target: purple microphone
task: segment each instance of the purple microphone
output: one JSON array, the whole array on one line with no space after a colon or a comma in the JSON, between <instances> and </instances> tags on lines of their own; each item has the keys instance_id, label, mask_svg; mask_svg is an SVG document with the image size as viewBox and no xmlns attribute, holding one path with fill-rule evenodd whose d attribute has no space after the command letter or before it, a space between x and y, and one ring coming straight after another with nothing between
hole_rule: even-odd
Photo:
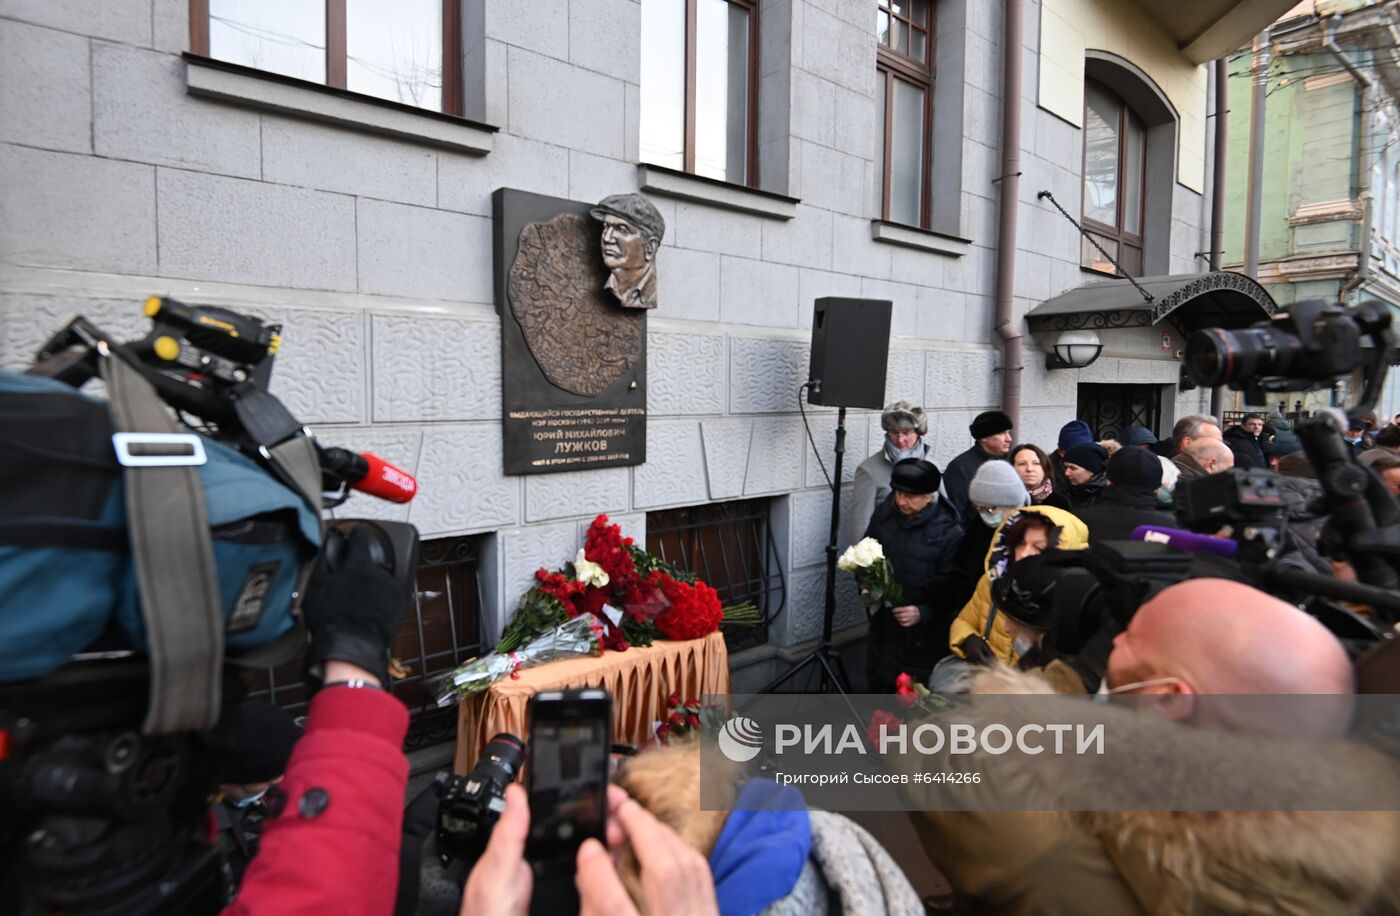
<instances>
[{"instance_id":1,"label":"purple microphone","mask_svg":"<svg viewBox=\"0 0 1400 916\"><path fill-rule=\"evenodd\" d=\"M1239 545L1234 540L1167 527L1151 525L1143 525L1134 529L1130 536L1132 540L1165 544L1169 547L1191 553L1202 553L1228 558L1234 557Z\"/></svg>"}]
</instances>

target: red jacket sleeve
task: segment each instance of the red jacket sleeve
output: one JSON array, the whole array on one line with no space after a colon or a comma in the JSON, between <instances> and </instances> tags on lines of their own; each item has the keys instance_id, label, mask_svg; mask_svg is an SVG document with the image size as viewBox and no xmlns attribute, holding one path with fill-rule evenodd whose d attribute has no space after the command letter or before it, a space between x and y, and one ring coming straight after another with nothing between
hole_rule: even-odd
<instances>
[{"instance_id":1,"label":"red jacket sleeve","mask_svg":"<svg viewBox=\"0 0 1400 916\"><path fill-rule=\"evenodd\" d=\"M401 749L408 723L407 709L391 695L377 690L334 687L321 691L311 702L305 733L295 746L282 784L287 800L285 808L263 831L259 852L247 870L240 892L224 914L336 913L380 916L392 913L395 903L408 763Z\"/></svg>"}]
</instances>

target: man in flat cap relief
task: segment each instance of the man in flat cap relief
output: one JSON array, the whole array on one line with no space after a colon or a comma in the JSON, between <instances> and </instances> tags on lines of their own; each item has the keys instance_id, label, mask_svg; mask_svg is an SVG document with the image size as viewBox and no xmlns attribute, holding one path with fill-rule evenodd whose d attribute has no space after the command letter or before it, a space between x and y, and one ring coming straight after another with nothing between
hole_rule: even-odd
<instances>
[{"instance_id":1,"label":"man in flat cap relief","mask_svg":"<svg viewBox=\"0 0 1400 916\"><path fill-rule=\"evenodd\" d=\"M642 194L634 193L610 195L590 211L590 215L603 223L601 241L603 263L612 272L605 286L625 308L651 309L657 306L656 256L664 233L664 221L660 213Z\"/></svg>"}]
</instances>

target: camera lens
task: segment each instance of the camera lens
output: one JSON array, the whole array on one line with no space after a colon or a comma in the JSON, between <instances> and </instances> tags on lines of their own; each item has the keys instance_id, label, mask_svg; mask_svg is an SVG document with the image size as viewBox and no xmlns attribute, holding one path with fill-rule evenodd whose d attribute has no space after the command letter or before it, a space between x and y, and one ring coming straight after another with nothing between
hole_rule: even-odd
<instances>
[{"instance_id":1,"label":"camera lens","mask_svg":"<svg viewBox=\"0 0 1400 916\"><path fill-rule=\"evenodd\" d=\"M522 739L510 733L499 733L488 742L470 776L495 783L503 787L513 781L523 765L526 745Z\"/></svg>"},{"instance_id":2,"label":"camera lens","mask_svg":"<svg viewBox=\"0 0 1400 916\"><path fill-rule=\"evenodd\" d=\"M1185 357L1186 372L1191 381L1202 387L1215 387L1254 377L1286 375L1295 358L1303 352L1299 339L1275 327L1255 327L1236 331L1210 328L1197 332L1188 341Z\"/></svg>"}]
</instances>

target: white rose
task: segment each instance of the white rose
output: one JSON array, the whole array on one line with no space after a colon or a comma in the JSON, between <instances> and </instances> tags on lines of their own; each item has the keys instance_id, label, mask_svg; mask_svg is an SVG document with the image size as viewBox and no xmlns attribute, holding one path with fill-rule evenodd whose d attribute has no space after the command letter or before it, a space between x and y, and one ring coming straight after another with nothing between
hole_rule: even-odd
<instances>
[{"instance_id":1,"label":"white rose","mask_svg":"<svg viewBox=\"0 0 1400 916\"><path fill-rule=\"evenodd\" d=\"M586 559L585 550L581 548L578 552L574 564L576 581L599 587L607 586L610 580L609 576L600 565Z\"/></svg>"},{"instance_id":2,"label":"white rose","mask_svg":"<svg viewBox=\"0 0 1400 916\"><path fill-rule=\"evenodd\" d=\"M837 565L840 570L846 572L853 572L860 566L856 560L856 548L854 545L847 548L838 559Z\"/></svg>"},{"instance_id":3,"label":"white rose","mask_svg":"<svg viewBox=\"0 0 1400 916\"><path fill-rule=\"evenodd\" d=\"M884 556L882 546L878 540L867 537L855 545L855 560L861 568L867 568Z\"/></svg>"}]
</instances>

